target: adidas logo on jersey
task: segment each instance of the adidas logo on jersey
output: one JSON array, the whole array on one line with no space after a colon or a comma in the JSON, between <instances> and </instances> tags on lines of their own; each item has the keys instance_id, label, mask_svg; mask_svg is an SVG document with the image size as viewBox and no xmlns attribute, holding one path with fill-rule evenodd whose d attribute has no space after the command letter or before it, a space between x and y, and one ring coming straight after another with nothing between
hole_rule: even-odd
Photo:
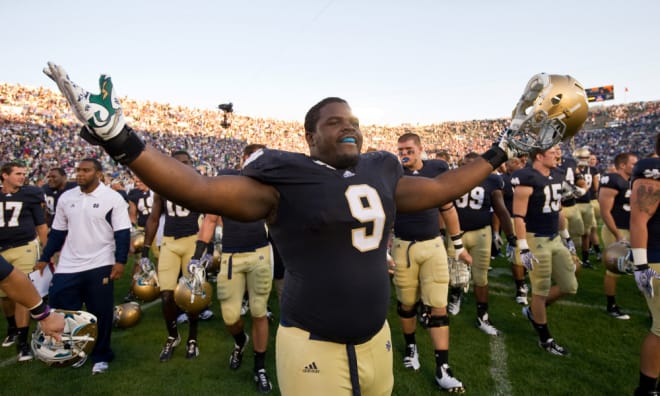
<instances>
[{"instance_id":1,"label":"adidas logo on jersey","mask_svg":"<svg viewBox=\"0 0 660 396\"><path fill-rule=\"evenodd\" d=\"M317 374L321 372L320 371L317 366L315 362L312 362L312 363L304 367L303 372L304 373L313 373Z\"/></svg>"}]
</instances>

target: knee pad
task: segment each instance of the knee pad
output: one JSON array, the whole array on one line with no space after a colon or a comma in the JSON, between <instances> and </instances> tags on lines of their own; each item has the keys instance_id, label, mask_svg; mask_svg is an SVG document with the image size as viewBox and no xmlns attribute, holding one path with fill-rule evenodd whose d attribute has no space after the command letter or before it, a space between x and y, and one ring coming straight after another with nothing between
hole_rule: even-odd
<instances>
[{"instance_id":1,"label":"knee pad","mask_svg":"<svg viewBox=\"0 0 660 396\"><path fill-rule=\"evenodd\" d=\"M444 327L449 326L449 319L448 315L436 316L438 315L429 315L428 318L426 327L430 328L437 327Z\"/></svg>"},{"instance_id":2,"label":"knee pad","mask_svg":"<svg viewBox=\"0 0 660 396\"><path fill-rule=\"evenodd\" d=\"M403 309L402 304L399 300L397 303L397 311L398 315L402 318L412 318L416 316L417 314L417 305L413 306L412 310L407 311Z\"/></svg>"}]
</instances>

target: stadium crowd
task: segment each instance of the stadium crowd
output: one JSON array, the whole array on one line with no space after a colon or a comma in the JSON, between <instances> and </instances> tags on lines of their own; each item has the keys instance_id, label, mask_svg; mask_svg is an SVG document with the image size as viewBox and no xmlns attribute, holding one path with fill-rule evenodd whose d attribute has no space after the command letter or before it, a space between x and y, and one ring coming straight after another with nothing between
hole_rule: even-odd
<instances>
[{"instance_id":1,"label":"stadium crowd","mask_svg":"<svg viewBox=\"0 0 660 396\"><path fill-rule=\"evenodd\" d=\"M298 152L306 152L302 123L259 118L233 114L231 125L223 127L223 113L216 110L196 109L149 101L137 101L122 97L122 103L127 120L149 143L165 152L181 149L189 150L200 169L211 174L221 169L235 168L239 165L242 148L248 143L266 143L272 148ZM4 160L22 159L31 171L30 183L43 184L48 169L53 166L63 166L72 177L75 161L88 156L99 158L112 177L129 180L127 170L111 161L100 148L79 143L78 122L69 110L64 97L49 89L2 83L0 87L0 154ZM583 132L577 136L574 147L588 146L599 159L599 170L604 170L611 162L615 154L624 151L634 152L643 158L653 151L647 144L649 137L660 131L660 101L606 106L593 106ZM395 126L362 125L366 148L396 152L396 139L405 132L417 133L426 143L428 154L443 151L449 155L449 162L454 164L469 151L482 152L490 145L494 137L508 125L509 119L454 121L421 126L410 124ZM564 153L572 153L572 147L564 147ZM158 139L151 138L156 134Z\"/></svg>"}]
</instances>

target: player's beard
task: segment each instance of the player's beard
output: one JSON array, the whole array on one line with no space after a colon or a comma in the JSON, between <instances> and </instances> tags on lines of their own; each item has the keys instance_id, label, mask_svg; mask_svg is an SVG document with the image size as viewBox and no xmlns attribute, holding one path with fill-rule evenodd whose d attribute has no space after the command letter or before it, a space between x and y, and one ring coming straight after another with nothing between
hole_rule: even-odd
<instances>
[{"instance_id":1,"label":"player's beard","mask_svg":"<svg viewBox=\"0 0 660 396\"><path fill-rule=\"evenodd\" d=\"M336 168L341 169L352 168L356 166L359 161L360 155L358 154L339 154L336 158L336 162L333 166Z\"/></svg>"}]
</instances>

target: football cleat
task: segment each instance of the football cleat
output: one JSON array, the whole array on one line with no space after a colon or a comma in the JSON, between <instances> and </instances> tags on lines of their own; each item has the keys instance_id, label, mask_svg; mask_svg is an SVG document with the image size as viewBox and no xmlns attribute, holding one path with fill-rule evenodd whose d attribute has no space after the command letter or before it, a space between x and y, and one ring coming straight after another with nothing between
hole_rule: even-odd
<instances>
[{"instance_id":1,"label":"football cleat","mask_svg":"<svg viewBox=\"0 0 660 396\"><path fill-rule=\"evenodd\" d=\"M524 285L524 286L518 289L517 288L515 299L516 303L524 306L528 305L528 290L527 285Z\"/></svg>"},{"instance_id":2,"label":"football cleat","mask_svg":"<svg viewBox=\"0 0 660 396\"><path fill-rule=\"evenodd\" d=\"M17 361L20 362L25 362L30 361L34 359L34 357L27 342L23 342L17 345Z\"/></svg>"},{"instance_id":3,"label":"football cleat","mask_svg":"<svg viewBox=\"0 0 660 396\"><path fill-rule=\"evenodd\" d=\"M416 344L408 344L405 349L405 355L403 361L404 367L416 371L420 369L421 365L419 361L419 356Z\"/></svg>"},{"instance_id":4,"label":"football cleat","mask_svg":"<svg viewBox=\"0 0 660 396\"><path fill-rule=\"evenodd\" d=\"M609 315L617 319L622 320L629 320L630 316L622 312L621 312L620 308L616 305L607 308L607 311Z\"/></svg>"},{"instance_id":5,"label":"football cleat","mask_svg":"<svg viewBox=\"0 0 660 396\"><path fill-rule=\"evenodd\" d=\"M196 340L190 340L187 342L186 359L193 359L199 356L199 348Z\"/></svg>"},{"instance_id":6,"label":"football cleat","mask_svg":"<svg viewBox=\"0 0 660 396\"><path fill-rule=\"evenodd\" d=\"M465 393L465 389L461 381L454 377L451 368L446 363L437 368L435 378L436 382L441 389L447 391L451 393Z\"/></svg>"},{"instance_id":7,"label":"football cleat","mask_svg":"<svg viewBox=\"0 0 660 396\"><path fill-rule=\"evenodd\" d=\"M177 334L176 338L169 336L168 337L161 351L159 359L163 362L169 361L172 357L174 350L180 343L180 335Z\"/></svg>"},{"instance_id":8,"label":"football cleat","mask_svg":"<svg viewBox=\"0 0 660 396\"><path fill-rule=\"evenodd\" d=\"M94 364L92 370L92 375L101 374L107 372L109 368L109 366L107 362L102 361Z\"/></svg>"},{"instance_id":9,"label":"football cleat","mask_svg":"<svg viewBox=\"0 0 660 396\"><path fill-rule=\"evenodd\" d=\"M554 355L561 356L568 356L569 352L563 347L559 345L555 342L553 338L549 338L545 343L539 340L538 344L541 348Z\"/></svg>"},{"instance_id":10,"label":"football cleat","mask_svg":"<svg viewBox=\"0 0 660 396\"><path fill-rule=\"evenodd\" d=\"M15 329L13 331L9 329L7 335L4 339L2 343L2 347L8 347L14 344L16 340L17 335Z\"/></svg>"},{"instance_id":11,"label":"football cleat","mask_svg":"<svg viewBox=\"0 0 660 396\"><path fill-rule=\"evenodd\" d=\"M264 368L257 370L254 374L254 379L257 388L260 393L269 393L272 389L272 384L268 378L266 371Z\"/></svg>"},{"instance_id":12,"label":"football cleat","mask_svg":"<svg viewBox=\"0 0 660 396\"><path fill-rule=\"evenodd\" d=\"M235 370L241 367L244 352L249 340L249 336L245 333L245 342L243 346L234 345L234 348L230 356L230 369Z\"/></svg>"},{"instance_id":13,"label":"football cleat","mask_svg":"<svg viewBox=\"0 0 660 396\"><path fill-rule=\"evenodd\" d=\"M455 316L459 314L461 307L461 303L462 297L460 293L459 294L455 294L451 292L449 294L449 299L447 307L448 312L452 315Z\"/></svg>"},{"instance_id":14,"label":"football cleat","mask_svg":"<svg viewBox=\"0 0 660 396\"><path fill-rule=\"evenodd\" d=\"M478 329L486 333L486 334L495 336L499 335L499 330L498 330L490 323L488 313L486 313L481 317L477 317L477 320L475 324Z\"/></svg>"}]
</instances>

